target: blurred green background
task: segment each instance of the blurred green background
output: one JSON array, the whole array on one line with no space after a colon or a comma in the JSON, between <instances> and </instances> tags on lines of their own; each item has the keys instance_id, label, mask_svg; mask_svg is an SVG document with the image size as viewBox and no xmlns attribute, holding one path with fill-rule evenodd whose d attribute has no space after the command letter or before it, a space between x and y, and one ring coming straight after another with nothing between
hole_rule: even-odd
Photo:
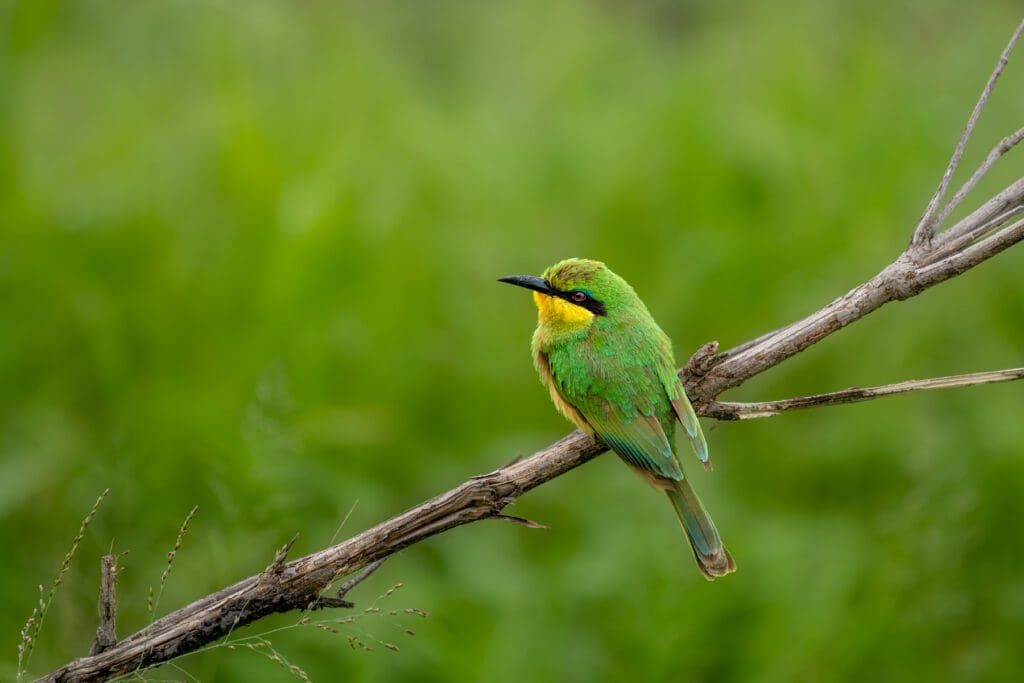
<instances>
[{"instance_id":1,"label":"blurred green background","mask_svg":"<svg viewBox=\"0 0 1024 683\"><path fill-rule=\"evenodd\" d=\"M0 567L2 586L0 680L13 680L19 631L99 491L111 487L45 623L29 672L38 675L86 651L95 632L99 555L127 551L120 580L120 634L147 624L146 591L158 583L182 517L199 505L156 612L162 614L266 566L276 548L300 531L297 553L313 552L567 432L535 376L527 349L535 315L529 298L494 281L574 255L603 259L636 286L684 359L704 341L734 345L813 310L873 274L903 249L990 69L1019 17L1018 3L908 2L383 2L11 0L0 3ZM551 526L542 532L490 521L459 529L401 553L353 595L365 607L397 581L405 586L376 605L427 609L431 618L367 616L333 634L308 627L273 633L273 647L317 681L649 681L1018 680L1024 669L1024 447L1020 440L1021 385L1009 384L897 398L740 424L707 425L717 470L710 476L686 462L741 570L711 585L698 576L668 505L608 455L525 496L512 511ZM753 401L935 375L1023 365L1024 247L906 303L893 305L727 395ZM289 680L289 673L253 651L219 649L146 674L150 679ZM979 127L967 167L1024 120L1022 56L1017 56ZM973 205L1021 173L1018 152L973 197ZM289 614L262 621L240 636L296 623ZM374 651L350 650L346 635L361 637Z\"/></svg>"}]
</instances>

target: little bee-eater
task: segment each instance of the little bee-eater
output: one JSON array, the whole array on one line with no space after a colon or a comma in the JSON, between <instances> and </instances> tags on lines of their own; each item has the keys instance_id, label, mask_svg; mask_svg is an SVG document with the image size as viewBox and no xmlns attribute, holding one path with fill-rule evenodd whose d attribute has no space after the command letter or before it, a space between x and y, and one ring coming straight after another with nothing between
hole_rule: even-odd
<instances>
[{"instance_id":1,"label":"little bee-eater","mask_svg":"<svg viewBox=\"0 0 1024 683\"><path fill-rule=\"evenodd\" d=\"M630 285L599 261L573 258L549 267L541 277L511 276L499 280L532 290L540 318L531 343L535 366L559 411L585 432L598 437L655 487L665 490L685 532L700 571L710 580L734 571L735 565L707 512L686 479L677 457L674 436L677 421L681 423L698 458L709 468L707 447L701 427L677 374L671 343Z\"/></svg>"}]
</instances>

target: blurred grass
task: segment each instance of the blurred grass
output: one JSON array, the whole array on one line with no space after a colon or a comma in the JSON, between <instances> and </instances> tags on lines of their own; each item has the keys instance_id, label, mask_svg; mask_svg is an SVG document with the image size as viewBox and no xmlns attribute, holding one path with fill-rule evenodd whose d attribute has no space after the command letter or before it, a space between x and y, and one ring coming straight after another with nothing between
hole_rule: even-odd
<instances>
[{"instance_id":1,"label":"blurred grass","mask_svg":"<svg viewBox=\"0 0 1024 683\"><path fill-rule=\"evenodd\" d=\"M571 254L603 259L637 287L683 357L709 338L736 344L808 312L871 275L904 246L1019 10L1011 2L639 2L387 3L9 0L0 4L0 527L7 650L0 679L13 680L17 634L98 491L112 487L49 617L30 670L37 675L86 651L93 635L100 554L128 550L119 580L119 633L145 626L145 592L157 583L183 515L200 504L161 601L162 613L264 567L296 530L300 554L327 544L349 510L342 535L356 532L466 478L546 445L567 430L534 377L527 351L534 315L528 300L493 283L502 274L532 272ZM552 526L545 533L487 523L447 534L395 558L354 596L363 605L398 580L406 586L380 603L431 611L398 653L351 651L343 637L303 628L274 635L275 646L317 680L397 681L460 680L1012 680L1024 669L1021 388L1013 384L907 397L710 429L717 470L696 482L741 567L734 577L708 586L694 571L665 503L609 456L528 495L515 510ZM1013 250L952 283L881 311L730 395L750 400L1021 364L1024 313L1021 252ZM203 681L287 680L288 673L250 652L219 650L180 662ZM1024 119L1019 63L1013 61L979 128L967 167ZM1014 154L978 192L977 201L1020 173ZM392 642L402 631L387 619L353 627ZM292 616L269 620L247 634L295 622Z\"/></svg>"}]
</instances>

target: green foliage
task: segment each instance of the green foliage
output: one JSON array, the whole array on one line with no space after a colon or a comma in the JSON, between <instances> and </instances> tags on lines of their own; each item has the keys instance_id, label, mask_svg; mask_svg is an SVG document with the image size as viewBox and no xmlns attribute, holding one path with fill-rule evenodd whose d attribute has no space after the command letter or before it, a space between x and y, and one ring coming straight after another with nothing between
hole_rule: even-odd
<instances>
[{"instance_id":1,"label":"green foliage","mask_svg":"<svg viewBox=\"0 0 1024 683\"><path fill-rule=\"evenodd\" d=\"M88 650L95 629L100 554L121 551L119 634L142 627L182 518L199 504L158 606L160 614L262 568L297 530L301 554L344 536L563 435L567 428L536 379L527 350L535 313L524 297L493 280L577 255L602 259L634 285L683 357L709 339L736 344L809 312L872 274L904 247L1019 10L1015 2L866 2L383 2L8 0L0 5L0 494L2 680L14 679L19 632L97 495L110 486L51 607L31 664L36 675ZM526 495L513 512L551 525L547 532L488 522L447 534L395 557L352 596L362 608L396 580L407 586L389 601L431 611L397 652L355 649L319 629L289 629L273 634L273 649L316 681L836 680L1008 680L1024 669L1021 390L1012 384L897 398L740 424L705 425L717 469L693 475L740 570L711 586L698 576L665 502L610 456ZM747 401L1019 364L1024 328L1023 250L1017 249L912 301L892 305L729 395ZM192 656L179 664L202 681L290 680L290 673L242 647ZM1024 119L1019 55L979 127L967 166ZM978 192L977 201L1021 172L1017 151ZM399 642L400 626L380 622L362 642ZM244 630L244 638L296 622L292 614Z\"/></svg>"}]
</instances>

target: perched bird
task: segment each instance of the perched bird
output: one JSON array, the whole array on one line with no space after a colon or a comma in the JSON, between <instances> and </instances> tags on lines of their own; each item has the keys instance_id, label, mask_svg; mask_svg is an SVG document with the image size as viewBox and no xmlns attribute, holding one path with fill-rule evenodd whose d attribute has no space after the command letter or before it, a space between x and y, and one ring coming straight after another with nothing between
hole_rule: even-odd
<instances>
[{"instance_id":1,"label":"perched bird","mask_svg":"<svg viewBox=\"0 0 1024 683\"><path fill-rule=\"evenodd\" d=\"M630 285L599 261L572 258L549 267L542 276L509 276L498 280L532 290L540 317L532 342L535 366L559 411L582 430L599 438L655 487L665 490L681 523L701 572L710 580L732 572L736 567L705 508L687 481L676 455L674 436L677 421L681 423L696 454L706 467L710 467L706 443L699 422L676 373L671 343Z\"/></svg>"}]
</instances>

